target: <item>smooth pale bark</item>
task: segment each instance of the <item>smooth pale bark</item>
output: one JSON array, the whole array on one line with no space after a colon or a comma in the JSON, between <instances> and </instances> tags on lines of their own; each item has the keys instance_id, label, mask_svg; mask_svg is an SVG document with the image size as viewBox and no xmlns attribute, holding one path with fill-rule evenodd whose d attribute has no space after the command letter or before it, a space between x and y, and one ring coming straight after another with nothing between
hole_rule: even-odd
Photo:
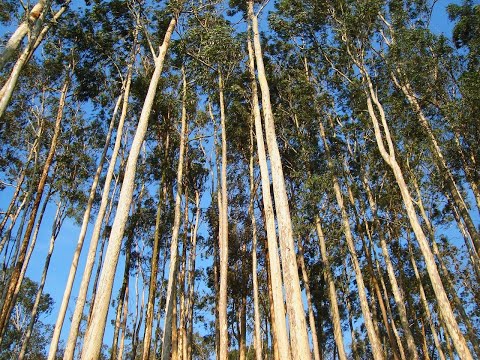
<instances>
[{"instance_id":1,"label":"smooth pale bark","mask_svg":"<svg viewBox=\"0 0 480 360\"><path fill-rule=\"evenodd\" d=\"M271 315L273 331L275 335L274 348L278 350L278 358L282 360L290 360L291 356L285 317L283 286L278 249L272 199L270 191L270 181L263 135L260 110L257 91L257 85L255 77L254 53L250 38L248 40L249 66L252 88L252 103L255 126L256 141L261 178L262 197L263 201L265 224L267 234L268 252L268 267L270 278L270 283L272 294L272 301L273 311Z\"/></svg>"},{"instance_id":2,"label":"smooth pale bark","mask_svg":"<svg viewBox=\"0 0 480 360\"><path fill-rule=\"evenodd\" d=\"M35 159L35 163L34 168L35 170L38 160L38 149L41 143L44 127L45 122L43 116L40 121L39 128L35 131L36 133L35 140L30 148L28 156L25 162L22 170L18 177L17 184L15 190L8 207L5 212L2 220L0 224L0 235L2 234L5 226L9 218L11 220L11 224L14 225L17 218L26 201L28 194L23 196L23 200L17 208L14 216L12 213L18 198L22 190L22 186L24 182L27 170L33 157ZM0 244L0 252L1 254L4 244L3 238Z\"/></svg>"},{"instance_id":3,"label":"smooth pale bark","mask_svg":"<svg viewBox=\"0 0 480 360\"><path fill-rule=\"evenodd\" d=\"M408 320L404 299L396 278L395 272L391 261L384 234L379 220L377 214L377 206L372 194L367 178L364 176L363 181L364 187L366 191L370 208L372 212L375 226L376 226L385 263L387 267L387 273L391 286L401 323L407 343L410 359L418 359L418 354Z\"/></svg>"},{"instance_id":4,"label":"smooth pale bark","mask_svg":"<svg viewBox=\"0 0 480 360\"><path fill-rule=\"evenodd\" d=\"M355 330L353 326L352 312L352 308L351 303L349 297L350 289L349 291L350 281L349 270L347 266L347 258L345 258L343 270L343 275L345 279L343 286L344 301L346 305L348 316L349 330L350 328L351 344L352 354L354 359L357 360L359 359L357 339Z\"/></svg>"},{"instance_id":5,"label":"smooth pale bark","mask_svg":"<svg viewBox=\"0 0 480 360\"><path fill-rule=\"evenodd\" d=\"M269 271L267 271L267 280L268 298L270 321L270 332L267 332L266 337L267 335L267 344L266 348L268 349L268 334L270 333L271 343L273 350L273 360L280 360L278 337L276 330L277 328L275 315L274 300L272 288L272 279ZM270 269L269 252L268 241L265 241L264 254L267 269ZM267 317L265 322L268 324ZM266 326L267 331L268 330L268 326Z\"/></svg>"},{"instance_id":6,"label":"smooth pale bark","mask_svg":"<svg viewBox=\"0 0 480 360\"><path fill-rule=\"evenodd\" d=\"M40 17L45 10L46 13L50 6L51 1L47 0L40 0L33 7L29 12L27 17L17 28L10 37L9 39L0 53L0 69L3 69L4 65L11 59L15 51L19 48L21 43L32 27L37 21L42 21L45 16Z\"/></svg>"},{"instance_id":7,"label":"smooth pale bark","mask_svg":"<svg viewBox=\"0 0 480 360\"><path fill-rule=\"evenodd\" d=\"M185 320L186 315L185 296L185 280L187 269L186 270L187 262L187 249L189 217L189 194L188 187L185 188L184 203L184 210L183 233L182 255L181 257L180 270L178 278L178 285L177 287L179 303L179 314L178 337L178 360L184 359L184 353L186 349L185 344L186 339ZM185 162L188 163L188 145L185 154ZM185 177L189 177L187 173Z\"/></svg>"},{"instance_id":8,"label":"smooth pale bark","mask_svg":"<svg viewBox=\"0 0 480 360\"><path fill-rule=\"evenodd\" d=\"M441 280L435 261L434 256L418 219L410 192L404 178L403 173L396 159L394 147L383 107L378 98L369 75L364 64L358 61L352 56L352 57L363 76L366 82L368 88L366 90L368 112L370 116L374 129L377 145L383 159L392 170L400 190L401 194L409 221L417 239L421 251L424 257L426 266L438 303L440 311L458 354L460 358L468 360L473 359L464 337L458 325ZM383 129L383 135L377 115L374 109L373 105L374 103L380 117L381 125ZM388 146L388 152L385 147L384 142L384 138Z\"/></svg>"},{"instance_id":9,"label":"smooth pale bark","mask_svg":"<svg viewBox=\"0 0 480 360\"><path fill-rule=\"evenodd\" d=\"M155 59L155 67L142 110L136 132L131 147L126 166L125 174L120 194L115 219L113 223L103 268L100 280L101 287L98 291L92 314L92 321L87 329L85 337L85 345L82 352L82 360L93 360L99 357L103 340L109 304L124 231L128 217L134 189L134 182L138 158L148 126L148 122L162 71L165 58L173 31L177 22L177 18L173 16L167 29L163 43L160 47L159 54Z\"/></svg>"},{"instance_id":10,"label":"smooth pale bark","mask_svg":"<svg viewBox=\"0 0 480 360\"><path fill-rule=\"evenodd\" d=\"M172 322L175 321L175 333L176 331L176 309L177 303L175 290L177 285L176 276L178 268L178 240L181 217L181 203L183 183L184 157L187 138L187 117L186 108L187 86L185 76L183 82L183 89L182 108L179 153L179 159L177 167L177 189L175 198L174 215L174 220L172 230L172 235L170 247L170 258L169 273L165 309L164 331L162 339L163 346L162 347L161 359L166 360L170 358L170 350L172 346ZM174 347L176 351L176 338ZM171 319L175 316L174 320Z\"/></svg>"},{"instance_id":11,"label":"smooth pale bark","mask_svg":"<svg viewBox=\"0 0 480 360\"><path fill-rule=\"evenodd\" d=\"M369 306L362 272L356 251L348 215L344 203L343 197L338 180L335 173L332 174L334 192L341 214L343 229L354 269L360 303L361 308L369 341L371 345L373 357L377 360L384 359L381 343L377 333L375 330ZM327 162L329 169L333 172L334 168L330 152L329 145L327 141L323 124L319 121L319 127L320 133L324 146L327 158Z\"/></svg>"},{"instance_id":12,"label":"smooth pale bark","mask_svg":"<svg viewBox=\"0 0 480 360\"><path fill-rule=\"evenodd\" d=\"M424 311L426 319L429 325L434 341L435 346L438 352L438 355L441 360L446 360L442 348L436 328L433 322L428 302L425 293L419 272L414 258L412 249L409 243L409 249L410 259L415 275L419 288L420 297Z\"/></svg>"},{"instance_id":13,"label":"smooth pale bark","mask_svg":"<svg viewBox=\"0 0 480 360\"><path fill-rule=\"evenodd\" d=\"M49 171L55 155L58 140L61 130L61 126L67 93L70 82L69 75L67 75L61 91L54 129L54 131L47 157L45 161L40 179L37 188L35 198L30 215L30 217L21 245L16 263L14 268L7 288L6 297L4 301L0 316L0 337L6 329L6 325L16 300L15 289L17 288L20 275L25 259L30 239L34 226L36 217L44 191Z\"/></svg>"},{"instance_id":14,"label":"smooth pale bark","mask_svg":"<svg viewBox=\"0 0 480 360\"><path fill-rule=\"evenodd\" d=\"M220 272L219 307L219 331L220 335L219 354L219 360L228 360L228 325L227 308L228 304L227 293L228 253L228 202L226 174L227 170L227 154L226 131L226 121L224 99L224 87L222 73L219 70L218 80L220 104L221 132L221 146L222 152L221 159L221 175L220 179L221 195L221 206L219 209L220 214L219 219L222 225L219 240Z\"/></svg>"},{"instance_id":15,"label":"smooth pale bark","mask_svg":"<svg viewBox=\"0 0 480 360\"><path fill-rule=\"evenodd\" d=\"M151 345L154 310L156 292L158 269L159 254L161 235L161 227L162 217L166 203L167 190L166 181L166 171L163 170L161 180L161 188L159 200L157 207L154 238L153 249L151 263L151 271L148 292L148 297L146 317L143 341L143 351L142 358L145 360L150 358ZM169 148L170 138L168 133L166 137L164 153L164 164L168 166L167 160Z\"/></svg>"},{"instance_id":16,"label":"smooth pale bark","mask_svg":"<svg viewBox=\"0 0 480 360\"><path fill-rule=\"evenodd\" d=\"M187 322L188 326L187 333L187 354L184 360L188 360L192 359L193 326L193 315L195 299L194 300L195 281L196 257L197 237L199 225L200 215L200 191L196 189L195 192L195 208L196 206L195 221L191 235L191 245L189 259L189 270L187 283L187 287L188 293L186 306L187 312Z\"/></svg>"},{"instance_id":17,"label":"smooth pale bark","mask_svg":"<svg viewBox=\"0 0 480 360\"><path fill-rule=\"evenodd\" d=\"M457 149L457 153L459 154L462 161L463 169L465 172L466 178L470 185L476 201L477 209L480 213L480 190L478 180L475 176L474 172L472 172L472 166L475 170L476 165L474 157L471 158L473 165L474 166L470 165L465 155L464 150L461 145L460 140L460 136L457 131L453 130L454 136L455 145Z\"/></svg>"},{"instance_id":18,"label":"smooth pale bark","mask_svg":"<svg viewBox=\"0 0 480 360\"><path fill-rule=\"evenodd\" d=\"M123 312L121 326L121 332L120 343L117 356L116 359L121 360L123 359L124 348L125 344L126 331L127 329L126 325L128 314L128 310L129 290L129 286L127 282L127 285L125 293L125 298L123 308Z\"/></svg>"},{"instance_id":19,"label":"smooth pale bark","mask_svg":"<svg viewBox=\"0 0 480 360\"><path fill-rule=\"evenodd\" d=\"M334 332L334 337L338 352L338 356L340 360L346 360L347 358L344 345L341 325L341 321L337 298L337 294L333 277L327 253L325 239L319 216L316 216L315 221L316 230L320 246L322 260L324 267L324 276L328 286L331 313Z\"/></svg>"},{"instance_id":20,"label":"smooth pale bark","mask_svg":"<svg viewBox=\"0 0 480 360\"><path fill-rule=\"evenodd\" d=\"M126 243L125 249L126 249L125 261L123 278L122 285L120 289L118 300L117 309L113 339L111 350L111 355L110 359L114 360L117 358L118 348L118 337L121 330L122 322L125 319L122 319L122 311L124 311L124 305L127 301L129 279L131 262L131 244L133 239L134 238L130 236Z\"/></svg>"},{"instance_id":21,"label":"smooth pale bark","mask_svg":"<svg viewBox=\"0 0 480 360\"><path fill-rule=\"evenodd\" d=\"M122 110L117 127L115 142L106 176L100 205L92 233L85 266L70 326L70 329L64 354L64 360L73 360L78 334L80 324L87 297L88 288L92 273L102 226L107 208L111 184L122 139L124 123L127 113L133 67L133 64L129 64L123 97ZM53 333L48 356L48 360L54 360L57 349L73 286L79 259L83 245L85 235L79 236L79 240L75 251L60 308ZM82 222L82 230L85 224L85 232L88 222L87 218L87 224ZM98 187L94 180L93 186ZM112 120L115 118L115 111ZM111 139L107 139L109 144Z\"/></svg>"},{"instance_id":22,"label":"smooth pale bark","mask_svg":"<svg viewBox=\"0 0 480 360\"><path fill-rule=\"evenodd\" d=\"M262 360L262 355L261 322L259 305L258 282L257 274L258 270L257 259L257 231L256 220L254 210L254 200L256 196L256 190L254 176L254 133L253 129L254 123L254 118L252 115L252 123L250 127L250 150L249 173L250 196L249 213L251 218L252 234L252 275L253 291L254 313L254 344L256 360ZM251 53L251 45L249 40L249 53ZM255 79L252 80L256 85ZM258 103L257 108L258 110Z\"/></svg>"},{"instance_id":23,"label":"smooth pale bark","mask_svg":"<svg viewBox=\"0 0 480 360\"><path fill-rule=\"evenodd\" d=\"M121 102L121 97L120 95L115 106L105 141L105 143L95 175L92 183L83 218L79 236L71 264L69 273L62 301L60 313L62 313L64 307L68 307L68 300L70 297L71 291L77 268L80 255L82 250L85 237L96 192L96 191L107 153L110 143L111 136L117 112ZM56 347L53 356L55 356L56 350ZM62 303L66 301L66 304Z\"/></svg>"},{"instance_id":24,"label":"smooth pale bark","mask_svg":"<svg viewBox=\"0 0 480 360\"><path fill-rule=\"evenodd\" d=\"M48 252L46 257L40 282L35 299L31 312L31 317L30 322L26 331L24 339L22 345L21 350L18 356L18 360L23 360L25 357L28 344L32 333L33 327L37 320L37 314L47 275L49 268L51 257L53 253L55 243L58 237L58 235L64 219L65 219L65 207L61 200L60 201L57 206L56 214L55 215L52 226L52 234L51 234Z\"/></svg>"},{"instance_id":25,"label":"smooth pale bark","mask_svg":"<svg viewBox=\"0 0 480 360\"><path fill-rule=\"evenodd\" d=\"M299 243L298 246L298 262L299 262L305 289L305 294L307 302L308 309L309 323L313 346L313 354L315 360L321 360L320 351L318 345L318 341L316 329L314 313L313 309L312 300L310 289L309 280L304 260L303 245Z\"/></svg>"},{"instance_id":26,"label":"smooth pale bark","mask_svg":"<svg viewBox=\"0 0 480 360\"><path fill-rule=\"evenodd\" d=\"M41 12L40 17L36 22L31 32L31 39L17 60L7 80L0 91L0 118L2 117L9 103L21 72L26 63L28 62L35 51L41 43L54 23L55 23L66 10L71 0L66 0L61 8L55 14L49 23L44 26L43 29L40 29L46 12Z\"/></svg>"},{"instance_id":27,"label":"smooth pale bark","mask_svg":"<svg viewBox=\"0 0 480 360\"><path fill-rule=\"evenodd\" d=\"M449 167L431 127L419 103L409 82L407 81L400 82L394 74L392 74L392 78L397 87L402 91L410 104L417 115L418 120L426 135L429 142L432 153L442 176L451 194L453 201L466 225L468 232L470 235L477 255L480 255L480 236L476 227L471 217L464 199L460 192L457 184ZM399 73L401 72L397 69Z\"/></svg>"},{"instance_id":28,"label":"smooth pale bark","mask_svg":"<svg viewBox=\"0 0 480 360\"><path fill-rule=\"evenodd\" d=\"M253 1L249 0L248 5L249 18L252 24L254 47L258 78L262 95L262 103L265 125L266 140L270 161L277 219L279 234L280 249L282 257L282 267L287 303L287 309L291 339L291 353L293 359L310 359L310 348L298 272L289 206L282 166L275 130L274 118L270 100L270 92L264 66L259 32L258 19L253 10ZM279 340L279 344L283 341Z\"/></svg>"},{"instance_id":29,"label":"smooth pale bark","mask_svg":"<svg viewBox=\"0 0 480 360\"><path fill-rule=\"evenodd\" d=\"M463 305L452 282L450 273L441 255L434 235L435 231L426 213L418 184L415 179L414 186L416 187L418 194L417 204L428 231L430 240L431 241L433 253L437 259L438 263L440 266L440 273L451 296L456 309L467 330L466 336L474 348L475 353L480 353L480 348L478 342L476 333L468 315L467 314Z\"/></svg>"}]
</instances>

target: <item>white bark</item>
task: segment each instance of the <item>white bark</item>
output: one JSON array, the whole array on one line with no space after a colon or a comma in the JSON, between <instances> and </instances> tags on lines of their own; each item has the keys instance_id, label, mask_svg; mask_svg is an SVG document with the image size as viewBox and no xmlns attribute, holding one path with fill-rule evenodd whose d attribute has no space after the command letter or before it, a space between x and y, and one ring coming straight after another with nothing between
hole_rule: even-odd
<instances>
[{"instance_id":1,"label":"white bark","mask_svg":"<svg viewBox=\"0 0 480 360\"><path fill-rule=\"evenodd\" d=\"M279 358L282 360L290 360L291 356L287 328L286 326L282 278L279 258L273 207L270 189L270 181L263 135L260 110L257 92L257 86L255 78L254 54L251 41L248 41L249 60L250 72L252 79L252 88L253 110L255 125L256 141L261 178L263 203L268 246L269 273L271 278L271 283L273 306L272 318L275 324L274 332L277 340Z\"/></svg>"},{"instance_id":2,"label":"white bark","mask_svg":"<svg viewBox=\"0 0 480 360\"><path fill-rule=\"evenodd\" d=\"M289 206L282 166L275 130L274 118L270 100L270 92L268 82L266 77L260 40L257 16L253 15L253 1L249 0L249 16L252 22L254 38L254 46L258 77L262 95L262 104L264 115L266 139L270 160L279 234L280 249L282 257L283 271L287 302L287 310L291 332L292 354L292 359L310 359L310 349L308 335L298 272Z\"/></svg>"},{"instance_id":3,"label":"white bark","mask_svg":"<svg viewBox=\"0 0 480 360\"><path fill-rule=\"evenodd\" d=\"M175 198L174 217L174 221L172 229L172 237L170 247L170 258L169 273L165 309L165 315L162 352L161 359L166 360L170 358L170 352L172 345L172 321L176 322L176 317L172 320L176 307L176 276L178 268L177 264L178 256L178 240L181 216L181 204L184 161L185 148L185 144L187 140L187 120L186 107L187 85L184 77L183 86L183 102L181 120L181 125L179 151L179 160L177 170L177 189Z\"/></svg>"},{"instance_id":4,"label":"white bark","mask_svg":"<svg viewBox=\"0 0 480 360\"><path fill-rule=\"evenodd\" d=\"M155 60L155 67L140 117L136 133L132 143L126 166L125 175L119 197L119 201L116 215L114 220L100 280L100 287L98 290L96 300L93 306L92 320L87 329L85 337L85 345L82 352L82 360L91 360L99 358L102 345L107 316L116 268L118 261L124 231L129 214L129 210L132 200L137 162L147 129L148 123L158 84L163 69L163 65L170 41L171 36L176 25L177 21L176 17L172 17L163 42L160 48L159 54Z\"/></svg>"}]
</instances>

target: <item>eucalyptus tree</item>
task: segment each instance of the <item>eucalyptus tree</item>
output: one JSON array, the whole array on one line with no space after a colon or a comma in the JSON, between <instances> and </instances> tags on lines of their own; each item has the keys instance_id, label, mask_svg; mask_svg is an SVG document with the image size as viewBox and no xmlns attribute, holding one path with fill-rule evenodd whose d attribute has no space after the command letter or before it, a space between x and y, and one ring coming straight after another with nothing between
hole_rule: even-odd
<instances>
[{"instance_id":1,"label":"eucalyptus tree","mask_svg":"<svg viewBox=\"0 0 480 360\"><path fill-rule=\"evenodd\" d=\"M182 2L172 9L171 19L165 33L163 43L159 46L158 53L153 53L155 66L140 117L137 129L129 154L126 166L125 175L119 198L119 203L117 207L117 211L110 236L107 252L105 258L100 280L100 287L93 307L92 320L87 329L85 340L85 345L82 351L82 359L86 359L95 358L99 356L101 349L106 320L116 267L118 260L120 248L132 198L137 161L148 125L148 122L154 98L163 68L163 66L170 42L171 37L176 25L182 10Z\"/></svg>"},{"instance_id":2,"label":"eucalyptus tree","mask_svg":"<svg viewBox=\"0 0 480 360\"><path fill-rule=\"evenodd\" d=\"M218 107L220 114L221 140L221 155L220 190L218 195L219 207L219 251L220 255L219 310L219 357L225 360L228 356L228 345L227 294L228 286L227 282L228 262L228 238L229 234L228 217L227 165L227 105L225 101L225 92L229 90L228 85L229 78L238 63L240 54L238 41L233 36L233 28L226 20L214 13L214 3L208 5L196 14L185 37L184 51L186 56L191 58L199 68L198 73L198 78L201 82L204 91L211 97L218 98ZM216 86L209 81L210 75L218 80ZM209 111L214 122L211 103Z\"/></svg>"}]
</instances>

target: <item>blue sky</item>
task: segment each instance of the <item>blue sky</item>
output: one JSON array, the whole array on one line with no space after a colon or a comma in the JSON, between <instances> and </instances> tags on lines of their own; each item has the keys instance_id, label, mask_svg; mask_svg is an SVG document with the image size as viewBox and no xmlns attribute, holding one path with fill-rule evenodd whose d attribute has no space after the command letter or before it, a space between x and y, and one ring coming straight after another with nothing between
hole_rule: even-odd
<instances>
[{"instance_id":1,"label":"blue sky","mask_svg":"<svg viewBox=\"0 0 480 360\"><path fill-rule=\"evenodd\" d=\"M58 312L69 270L69 263L74 251L77 242L79 227L67 218L58 237L55 250L53 254L49 271L44 291L50 294L55 302L54 308L51 315L45 321L54 323ZM47 220L53 219L55 211L54 205L50 205L47 211L46 220L41 228L38 241L26 275L34 280L38 281L43 267L50 237L51 222ZM432 15L431 30L438 34L442 33L449 37L451 33L452 25L446 15L445 7L450 3L460 3L460 1L439 0L436 4ZM85 261L85 255L88 248L88 243L90 236L90 232L93 225L90 224L78 269L74 288L72 294L76 296ZM0 193L0 208L4 210L10 199L11 193L8 189ZM63 340L68 334L68 327L69 322L68 318L73 310L73 301L71 301L64 328L62 335ZM262 26L266 26L266 20L267 11L273 7L273 1L271 0L261 17L261 22ZM131 280L131 290L130 311L134 312L134 279ZM108 325L105 340L107 344L111 344L112 328ZM121 257L117 269L117 274L123 273L123 257ZM121 280L117 280L113 292L114 298L118 292ZM12 30L12 26L8 27L0 27L0 35ZM81 6L83 0L73 0L73 7ZM113 311L110 311L109 322L112 317Z\"/></svg>"}]
</instances>

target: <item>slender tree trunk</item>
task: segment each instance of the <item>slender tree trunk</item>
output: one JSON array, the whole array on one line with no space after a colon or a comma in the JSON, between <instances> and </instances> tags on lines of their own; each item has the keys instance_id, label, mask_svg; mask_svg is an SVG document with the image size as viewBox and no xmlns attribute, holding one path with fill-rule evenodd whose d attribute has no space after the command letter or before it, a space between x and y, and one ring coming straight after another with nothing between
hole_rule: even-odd
<instances>
[{"instance_id":1,"label":"slender tree trunk","mask_svg":"<svg viewBox=\"0 0 480 360\"><path fill-rule=\"evenodd\" d=\"M167 190L166 181L166 171L162 171L161 190L157 207L154 238L153 250L151 262L151 272L149 284L147 310L146 315L144 336L143 339L143 360L151 359L150 358L152 331L157 282L159 254L160 247L161 233L162 228L161 223L166 201ZM167 138L165 142L164 159L165 168L169 167L168 166L167 160L168 158L170 138L168 133Z\"/></svg>"},{"instance_id":2,"label":"slender tree trunk","mask_svg":"<svg viewBox=\"0 0 480 360\"><path fill-rule=\"evenodd\" d=\"M178 359L184 359L185 343L186 337L185 324L186 310L185 301L186 303L185 294L185 279L187 271L187 251L189 216L189 196L188 187L185 187L185 193L184 197L185 201L184 208L183 236L182 253L180 267L180 272L178 278L178 285L177 287L179 303L179 311L178 340ZM188 163L188 145L185 152L185 162ZM184 174L187 179L189 174Z\"/></svg>"},{"instance_id":3,"label":"slender tree trunk","mask_svg":"<svg viewBox=\"0 0 480 360\"><path fill-rule=\"evenodd\" d=\"M193 327L194 296L195 283L196 253L197 242L197 238L200 216L200 192L196 188L195 193L195 208L196 206L195 222L193 228L191 240L191 246L189 258L189 266L188 283L187 287L188 291L187 304L186 306L187 310L187 321L188 325L187 342L187 355L185 360L191 360L192 358Z\"/></svg>"},{"instance_id":4,"label":"slender tree trunk","mask_svg":"<svg viewBox=\"0 0 480 360\"><path fill-rule=\"evenodd\" d=\"M410 243L409 245L409 250L410 258L417 282L418 282L420 297L423 307L426 319L429 325L434 341L435 346L437 349L439 358L442 360L445 360L445 356L444 356L440 341L434 324L432 318L428 302L425 293L418 269L416 265L416 262L413 256L413 252Z\"/></svg>"},{"instance_id":5,"label":"slender tree trunk","mask_svg":"<svg viewBox=\"0 0 480 360\"><path fill-rule=\"evenodd\" d=\"M129 289L128 280L125 292L125 298L123 308L123 313L121 327L121 335L117 358L118 360L122 360L123 358L125 340L126 334L126 329L127 331L126 325L128 314L129 291Z\"/></svg>"},{"instance_id":6,"label":"slender tree trunk","mask_svg":"<svg viewBox=\"0 0 480 360\"><path fill-rule=\"evenodd\" d=\"M32 333L33 327L36 322L38 309L43 291L50 263L51 258L54 248L55 242L57 238L62 224L65 217L65 205L60 201L57 206L56 214L55 215L52 226L52 232L49 247L42 274L39 286L31 312L31 317L30 322L26 331L24 339L22 345L21 350L18 357L19 360L23 360L25 357L28 344Z\"/></svg>"},{"instance_id":7,"label":"slender tree trunk","mask_svg":"<svg viewBox=\"0 0 480 360\"><path fill-rule=\"evenodd\" d=\"M181 203L184 162L185 146L187 140L187 120L186 105L187 89L186 78L184 75L183 80L183 94L182 105L181 126L179 150L179 160L177 170L177 190L175 199L174 216L174 221L172 231L172 236L170 248L170 258L169 273L165 309L165 315L162 352L161 356L161 360L166 360L170 358L170 351L172 343L172 318L175 310L175 332L176 330L176 309L177 303L175 293L176 283L176 277L178 266L177 262L178 254L178 240L181 216ZM175 349L176 347L176 338L175 340Z\"/></svg>"},{"instance_id":8,"label":"slender tree trunk","mask_svg":"<svg viewBox=\"0 0 480 360\"><path fill-rule=\"evenodd\" d=\"M74 353L80 324L95 260L101 229L107 208L108 200L110 192L110 188L121 143L124 123L127 114L128 102L130 91L133 64L129 64L123 97L122 110L117 127L115 142L106 176L105 182L98 214L95 222L89 247L84 271L70 327L70 330L64 354L64 360L73 360ZM48 360L54 360L69 301L71 294L80 256L83 246L91 210L91 205L87 204L87 208L85 212L81 230L73 258L59 312L52 337ZM92 186L89 201L92 199L92 205L98 182L97 174L100 176L106 154L107 153L103 153ZM104 150L107 149L110 142L111 130L119 103L117 103L115 107L105 145ZM135 48L131 51L135 54Z\"/></svg>"},{"instance_id":9,"label":"slender tree trunk","mask_svg":"<svg viewBox=\"0 0 480 360\"><path fill-rule=\"evenodd\" d=\"M9 77L3 86L0 91L0 118L2 117L11 99L15 87L18 81L18 79L23 68L45 37L52 26L66 10L71 0L66 0L63 5L52 18L52 20L41 29L40 29L44 21L46 11L41 12L31 31L31 39L17 60L11 72Z\"/></svg>"},{"instance_id":10,"label":"slender tree trunk","mask_svg":"<svg viewBox=\"0 0 480 360\"><path fill-rule=\"evenodd\" d=\"M418 354L407 317L407 313L403 296L398 284L393 266L390 257L382 227L378 219L377 212L377 207L374 199L366 176L364 176L363 183L367 194L369 205L371 209L374 223L376 227L379 238L383 256L387 268L387 272L390 283L399 314L401 324L407 343L410 359L418 359Z\"/></svg>"},{"instance_id":11,"label":"slender tree trunk","mask_svg":"<svg viewBox=\"0 0 480 360\"><path fill-rule=\"evenodd\" d=\"M316 230L320 246L322 260L325 280L328 286L331 314L332 314L332 321L334 332L334 337L338 352L338 356L340 360L346 360L347 358L343 341L340 313L338 307L337 294L333 277L327 253L324 234L321 225L320 217L317 215L315 219Z\"/></svg>"},{"instance_id":12,"label":"slender tree trunk","mask_svg":"<svg viewBox=\"0 0 480 360\"><path fill-rule=\"evenodd\" d=\"M159 80L162 72L165 56L167 52L171 36L178 20L175 15L171 20L165 35L164 41L159 50L159 54L155 59L155 69L148 90L138 125L128 158L117 210L109 240L108 247L100 280L101 285L94 306L92 321L87 329L85 339L85 345L82 352L82 360L90 360L98 358L101 350L108 309L117 265L124 231L128 217L130 205L132 200L137 162L147 129L150 115Z\"/></svg>"},{"instance_id":13,"label":"slender tree trunk","mask_svg":"<svg viewBox=\"0 0 480 360\"><path fill-rule=\"evenodd\" d=\"M290 213L281 160L276 137L274 119L270 99L270 93L264 67L258 27L258 20L253 11L253 0L249 0L248 4L249 12L249 17L252 23L254 38L254 45L257 70L262 96L262 105L264 114L266 138L270 160L279 234L280 249L282 256L282 266L287 303L287 310L291 332L292 354L292 359L310 359L310 350L305 315L303 305L295 251Z\"/></svg>"},{"instance_id":14,"label":"slender tree trunk","mask_svg":"<svg viewBox=\"0 0 480 360\"><path fill-rule=\"evenodd\" d=\"M269 307L270 319L270 324L271 342L273 353L273 359L277 360L281 359L279 349L277 327L275 315L275 306L274 308L275 299L273 295L273 288L272 279L271 275L269 271L267 271L267 277L268 301L270 308ZM265 258L267 269L270 269L270 261L269 259L270 255L270 251L268 245L268 240L265 243ZM268 349L268 339L267 341L267 351Z\"/></svg>"},{"instance_id":15,"label":"slender tree trunk","mask_svg":"<svg viewBox=\"0 0 480 360\"><path fill-rule=\"evenodd\" d=\"M128 300L126 299L128 288L129 278L131 262L131 244L134 238L130 236L126 243L125 248L126 254L123 279L121 288L119 293L114 331L112 347L111 348L111 355L110 359L113 360L117 359L118 338L121 327L121 321L122 311L124 311L124 303Z\"/></svg>"},{"instance_id":16,"label":"slender tree trunk","mask_svg":"<svg viewBox=\"0 0 480 360\"><path fill-rule=\"evenodd\" d=\"M461 216L464 221L473 242L477 255L480 255L480 236L470 215L466 204L451 171L450 170L441 150L437 140L425 115L421 107L416 98L409 82L407 81L401 84L392 72L392 77L397 87L402 91L417 115L420 124L427 136L431 150L441 173L452 197L453 202L458 209ZM400 72L397 68L397 72L400 73Z\"/></svg>"},{"instance_id":17,"label":"slender tree trunk","mask_svg":"<svg viewBox=\"0 0 480 360\"><path fill-rule=\"evenodd\" d=\"M381 343L375 330L367 299L366 291L362 273L358 259L353 238L351 231L348 215L344 205L344 202L340 187L339 182L334 172L334 168L330 153L329 145L327 141L323 124L319 121L319 128L327 156L327 161L329 169L333 172L333 186L338 206L339 206L341 213L343 229L345 235L347 246L351 256L352 262L354 268L361 308L369 340L372 348L372 352L374 359L379 360L384 358Z\"/></svg>"},{"instance_id":18,"label":"slender tree trunk","mask_svg":"<svg viewBox=\"0 0 480 360\"><path fill-rule=\"evenodd\" d=\"M315 360L321 360L320 352L318 346L318 340L316 330L315 320L310 289L309 280L304 259L303 246L299 241L298 246L298 262L300 266L302 273L303 283L304 281L305 294L307 302L308 309L309 323L313 346L313 354Z\"/></svg>"},{"instance_id":19,"label":"slender tree trunk","mask_svg":"<svg viewBox=\"0 0 480 360\"><path fill-rule=\"evenodd\" d=\"M401 169L395 157L395 152L393 142L391 138L383 107L379 101L368 73L363 64L357 61L357 65L362 73L369 89L366 90L368 111L374 127L375 136L379 150L383 159L391 168L399 187L409 220L418 242L422 253L425 259L426 266L439 306L440 312L445 321L448 330L459 356L463 359L469 360L473 358L462 333L455 318L435 263L434 256L419 222L410 192L406 183ZM380 116L383 129L383 134L375 111L373 107L373 102ZM383 142L384 137L388 145L388 152L386 149Z\"/></svg>"},{"instance_id":20,"label":"slender tree trunk","mask_svg":"<svg viewBox=\"0 0 480 360\"><path fill-rule=\"evenodd\" d=\"M252 122L250 128L250 154L249 171L250 193L249 213L251 218L252 232L252 274L253 290L254 312L254 344L256 360L262 360L262 351L261 330L260 328L261 322L259 305L258 282L257 271L258 273L257 256L257 229L254 208L254 200L256 196L256 189L254 181L254 129L253 131L254 123L254 118L252 115ZM249 39L249 53L251 53L251 45ZM254 78L252 82L256 82ZM257 108L258 110L258 103Z\"/></svg>"},{"instance_id":21,"label":"slender tree trunk","mask_svg":"<svg viewBox=\"0 0 480 360\"><path fill-rule=\"evenodd\" d=\"M37 188L35 198L30 217L22 242L16 264L9 282L5 300L0 315L0 337L6 329L6 325L16 300L16 296L15 291L22 267L24 263L27 250L37 214L43 194L48 175L56 150L57 143L61 130L61 122L63 118L63 113L68 89L70 82L69 76L67 74L61 91L58 110L55 123L54 132L51 142L50 147Z\"/></svg>"},{"instance_id":22,"label":"slender tree trunk","mask_svg":"<svg viewBox=\"0 0 480 360\"><path fill-rule=\"evenodd\" d=\"M268 266L270 277L270 283L272 294L272 300L273 312L271 312L272 322L272 331L274 334L274 349L278 349L278 358L282 360L290 360L291 356L285 317L283 286L276 234L273 205L270 190L270 181L262 129L260 109L258 100L257 87L255 76L254 53L251 41L248 41L249 59L249 63L252 88L253 111L255 122L256 141L261 178L265 223L267 235L268 251ZM254 7L249 1L249 6Z\"/></svg>"},{"instance_id":23,"label":"slender tree trunk","mask_svg":"<svg viewBox=\"0 0 480 360\"><path fill-rule=\"evenodd\" d=\"M51 1L47 0L40 0L33 7L29 12L27 17L17 28L10 37L5 46L0 53L0 69L2 69L5 65L12 57L15 52L20 46L21 43L32 27L38 22L43 22L44 17L50 6Z\"/></svg>"},{"instance_id":24,"label":"slender tree trunk","mask_svg":"<svg viewBox=\"0 0 480 360\"><path fill-rule=\"evenodd\" d=\"M228 334L228 324L227 311L228 301L227 296L228 248L228 210L227 177L227 154L226 131L226 121L224 99L224 85L221 70L218 73L218 80L220 103L221 133L221 144L222 153L220 185L221 189L221 206L219 209L220 214L219 219L221 223L221 232L219 238L220 270L219 310L219 329L220 333L219 356L219 360L228 360L228 354L229 343Z\"/></svg>"}]
</instances>

